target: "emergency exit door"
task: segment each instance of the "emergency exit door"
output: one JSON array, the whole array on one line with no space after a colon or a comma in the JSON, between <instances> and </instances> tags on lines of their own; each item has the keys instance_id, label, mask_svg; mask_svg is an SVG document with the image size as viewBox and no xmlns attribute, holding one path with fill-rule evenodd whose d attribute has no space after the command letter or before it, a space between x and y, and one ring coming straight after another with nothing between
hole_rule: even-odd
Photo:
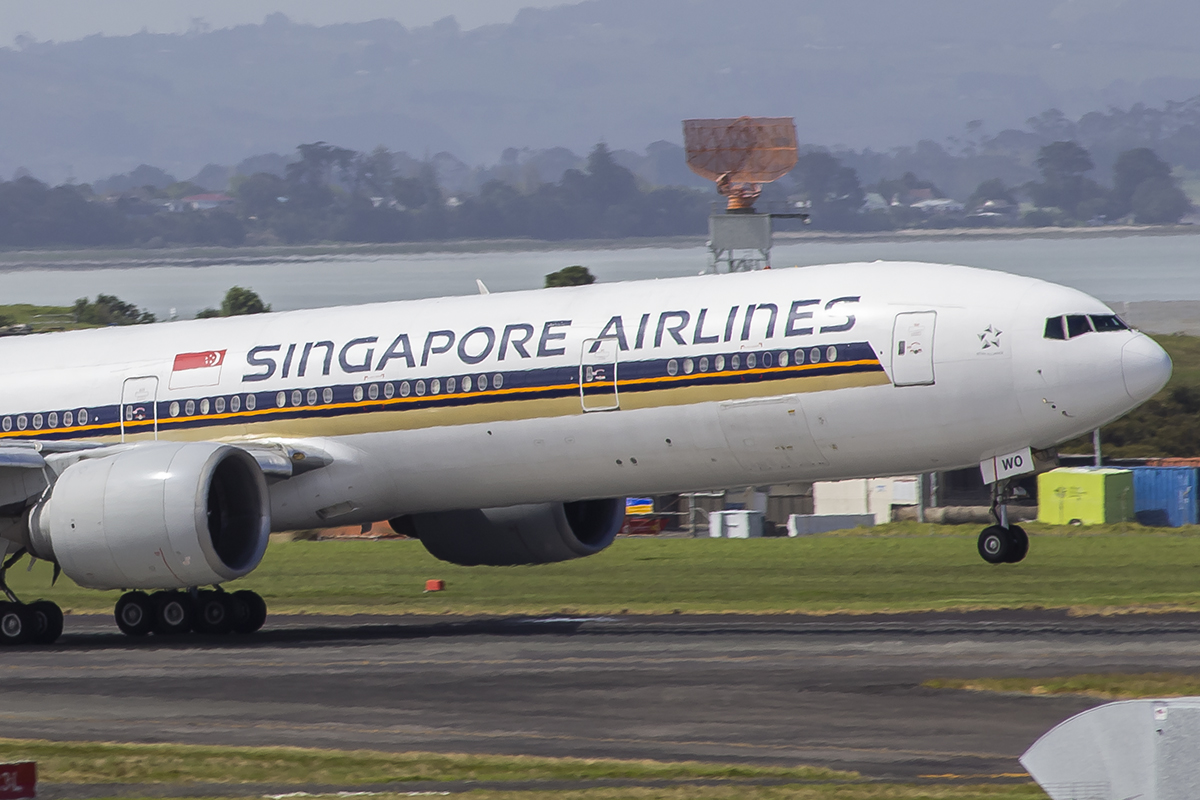
<instances>
[{"instance_id":1,"label":"emergency exit door","mask_svg":"<svg viewBox=\"0 0 1200 800\"><path fill-rule=\"evenodd\" d=\"M935 383L933 353L936 312L932 311L898 313L895 319L892 344L892 381L895 386L908 386L931 385Z\"/></svg>"},{"instance_id":2,"label":"emergency exit door","mask_svg":"<svg viewBox=\"0 0 1200 800\"><path fill-rule=\"evenodd\" d=\"M153 433L153 438L157 439L157 405L156 398L158 383L158 377L149 376L130 378L123 382L120 419L121 440L125 441L127 435L138 433Z\"/></svg>"},{"instance_id":3,"label":"emergency exit door","mask_svg":"<svg viewBox=\"0 0 1200 800\"><path fill-rule=\"evenodd\" d=\"M619 408L617 369L619 349L617 339L585 339L582 350L579 377L580 396L583 411L587 412L615 410Z\"/></svg>"}]
</instances>

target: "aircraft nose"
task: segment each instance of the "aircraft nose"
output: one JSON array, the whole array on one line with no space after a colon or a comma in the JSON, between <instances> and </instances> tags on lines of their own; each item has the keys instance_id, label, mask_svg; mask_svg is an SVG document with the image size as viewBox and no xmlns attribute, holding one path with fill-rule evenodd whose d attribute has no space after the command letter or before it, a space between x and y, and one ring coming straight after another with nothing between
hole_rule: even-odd
<instances>
[{"instance_id":1,"label":"aircraft nose","mask_svg":"<svg viewBox=\"0 0 1200 800\"><path fill-rule=\"evenodd\" d=\"M1124 345L1121 356L1122 372L1127 392L1132 399L1140 403L1150 398L1165 386L1172 374L1172 362L1164 350L1155 341L1140 333Z\"/></svg>"}]
</instances>

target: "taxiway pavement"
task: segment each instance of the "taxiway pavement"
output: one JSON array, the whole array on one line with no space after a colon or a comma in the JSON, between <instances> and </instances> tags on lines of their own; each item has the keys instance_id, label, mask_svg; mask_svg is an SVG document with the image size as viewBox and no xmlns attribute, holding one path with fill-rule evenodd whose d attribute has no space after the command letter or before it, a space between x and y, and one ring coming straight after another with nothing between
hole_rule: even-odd
<instances>
[{"instance_id":1,"label":"taxiway pavement","mask_svg":"<svg viewBox=\"0 0 1200 800\"><path fill-rule=\"evenodd\" d=\"M1024 776L1016 757L1056 722L1099 702L1089 698L1017 696L927 689L920 684L931 678L1055 675L1089 672L1193 670L1200 661L1200 614L1073 619L1055 611L856 617L652 617L505 619L274 616L258 636L125 639L107 617L71 617L57 646L0 649L0 726L5 736L76 740L264 745L826 765L889 780L944 776L978 779Z\"/></svg>"}]
</instances>

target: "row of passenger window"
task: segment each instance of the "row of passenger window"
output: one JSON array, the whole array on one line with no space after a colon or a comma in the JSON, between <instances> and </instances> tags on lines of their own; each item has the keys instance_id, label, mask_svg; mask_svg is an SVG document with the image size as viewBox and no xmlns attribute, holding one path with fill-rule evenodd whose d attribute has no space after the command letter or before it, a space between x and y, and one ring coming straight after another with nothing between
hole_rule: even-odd
<instances>
[{"instance_id":1,"label":"row of passenger window","mask_svg":"<svg viewBox=\"0 0 1200 800\"><path fill-rule=\"evenodd\" d=\"M439 379L377 383L354 387L352 394L354 401L391 399L397 395L401 397L462 393L485 390L489 388L500 389L504 384L503 374L497 373L490 377L486 374ZM213 399L189 400L182 403L173 400L168 409L170 417L201 415L215 414L237 413L244 407L248 412L256 409L256 395L249 394L243 399L236 395L229 398L219 397ZM333 403L335 398L334 391L330 386L320 389L281 391L275 397L276 408L314 406Z\"/></svg>"},{"instance_id":2,"label":"row of passenger window","mask_svg":"<svg viewBox=\"0 0 1200 800\"><path fill-rule=\"evenodd\" d=\"M769 351L761 353L732 354L728 358L724 355L714 356L711 361L707 355L698 359L688 358L682 360L682 370L685 375L695 372L706 373L710 371L723 372L728 368L732 372L744 369L768 368L777 363L781 367L786 367L790 364L801 365L807 363L837 362L838 352L836 345L824 348L814 347L808 350L798 349L793 352L785 351ZM673 359L667 362L667 373L671 376L677 375L680 370L679 360Z\"/></svg>"},{"instance_id":3,"label":"row of passenger window","mask_svg":"<svg viewBox=\"0 0 1200 800\"><path fill-rule=\"evenodd\" d=\"M48 429L58 429L59 427L68 428L87 425L89 420L89 413L85 408L75 411L57 412L50 412L44 415L40 413L29 415L4 416L0 423L0 428L5 432L11 432L14 428L19 431Z\"/></svg>"},{"instance_id":4,"label":"row of passenger window","mask_svg":"<svg viewBox=\"0 0 1200 800\"><path fill-rule=\"evenodd\" d=\"M1128 330L1128 326L1116 315L1066 315L1062 316L1047 318L1046 323L1044 338L1062 340L1076 337L1091 332L1102 332Z\"/></svg>"}]
</instances>

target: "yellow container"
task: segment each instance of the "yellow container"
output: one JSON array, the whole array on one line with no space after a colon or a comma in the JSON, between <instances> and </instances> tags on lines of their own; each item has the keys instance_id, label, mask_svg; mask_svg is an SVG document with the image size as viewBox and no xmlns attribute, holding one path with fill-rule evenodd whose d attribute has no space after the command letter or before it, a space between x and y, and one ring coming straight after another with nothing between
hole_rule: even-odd
<instances>
[{"instance_id":1,"label":"yellow container","mask_svg":"<svg viewBox=\"0 0 1200 800\"><path fill-rule=\"evenodd\" d=\"M1080 524L1089 525L1134 520L1133 473L1127 470L1104 468L1060 468L1041 474L1038 478L1039 522L1050 524Z\"/></svg>"}]
</instances>

